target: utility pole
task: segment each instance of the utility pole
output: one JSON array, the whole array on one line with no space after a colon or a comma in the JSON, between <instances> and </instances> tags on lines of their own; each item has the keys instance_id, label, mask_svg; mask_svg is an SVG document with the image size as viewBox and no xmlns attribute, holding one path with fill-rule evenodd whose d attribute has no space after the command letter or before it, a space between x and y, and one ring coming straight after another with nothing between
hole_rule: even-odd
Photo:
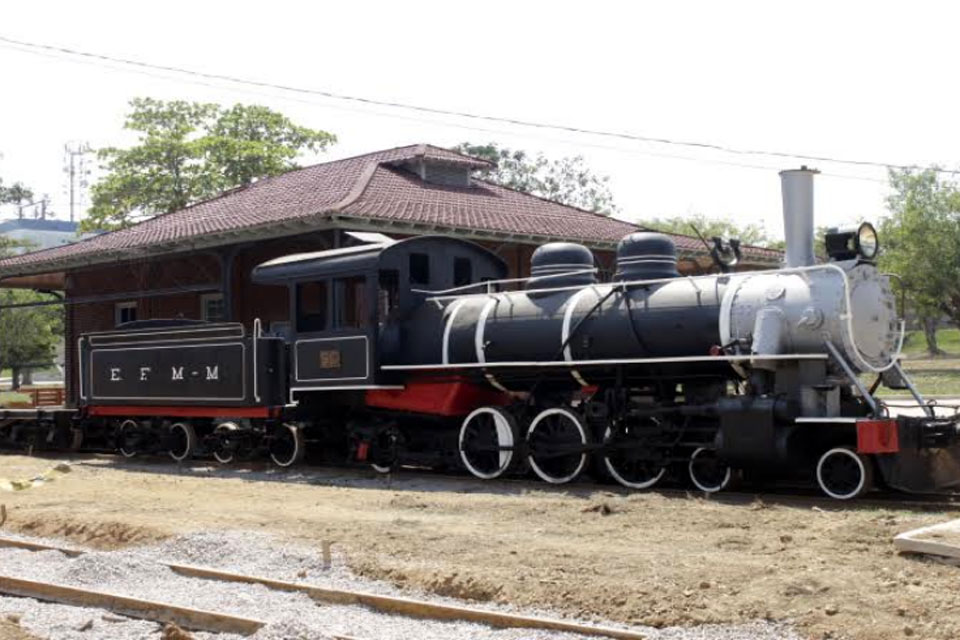
<instances>
[{"instance_id":1,"label":"utility pole","mask_svg":"<svg viewBox=\"0 0 960 640\"><path fill-rule=\"evenodd\" d=\"M69 201L70 221L75 222L77 215L77 207L82 204L83 191L89 184L88 176L90 175L90 170L87 164L86 156L93 151L88 142L69 142L64 145L64 171L69 177Z\"/></svg>"}]
</instances>

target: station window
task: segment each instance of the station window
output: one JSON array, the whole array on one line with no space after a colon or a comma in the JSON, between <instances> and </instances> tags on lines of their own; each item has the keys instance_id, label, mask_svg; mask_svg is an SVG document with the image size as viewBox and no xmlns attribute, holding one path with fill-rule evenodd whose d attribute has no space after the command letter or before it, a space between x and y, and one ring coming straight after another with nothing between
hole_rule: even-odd
<instances>
[{"instance_id":1,"label":"station window","mask_svg":"<svg viewBox=\"0 0 960 640\"><path fill-rule=\"evenodd\" d=\"M118 326L129 322L133 322L137 320L137 302L120 302L115 305L115 325Z\"/></svg>"},{"instance_id":2,"label":"station window","mask_svg":"<svg viewBox=\"0 0 960 640\"><path fill-rule=\"evenodd\" d=\"M430 270L429 255L421 253L411 253L409 257L409 280L411 284L418 285L428 285L430 282Z\"/></svg>"},{"instance_id":3,"label":"station window","mask_svg":"<svg viewBox=\"0 0 960 640\"><path fill-rule=\"evenodd\" d=\"M327 325L328 290L326 281L300 283L297 286L297 332L313 332L325 330Z\"/></svg>"},{"instance_id":4,"label":"station window","mask_svg":"<svg viewBox=\"0 0 960 640\"><path fill-rule=\"evenodd\" d=\"M382 325L396 307L398 302L399 288L399 272L393 268L389 270L380 270L379 275L378 298L378 321Z\"/></svg>"},{"instance_id":5,"label":"station window","mask_svg":"<svg viewBox=\"0 0 960 640\"><path fill-rule=\"evenodd\" d=\"M362 327L366 324L367 312L367 307L365 291L365 284L366 280L364 276L355 276L336 279L337 303L337 328L357 328Z\"/></svg>"},{"instance_id":6,"label":"station window","mask_svg":"<svg viewBox=\"0 0 960 640\"><path fill-rule=\"evenodd\" d=\"M210 322L222 322L226 318L223 294L219 293L212 293L210 294L205 294L200 297L200 319Z\"/></svg>"},{"instance_id":7,"label":"station window","mask_svg":"<svg viewBox=\"0 0 960 640\"><path fill-rule=\"evenodd\" d=\"M472 283L472 262L469 258L457 257L454 260L453 269L454 287L464 286Z\"/></svg>"}]
</instances>

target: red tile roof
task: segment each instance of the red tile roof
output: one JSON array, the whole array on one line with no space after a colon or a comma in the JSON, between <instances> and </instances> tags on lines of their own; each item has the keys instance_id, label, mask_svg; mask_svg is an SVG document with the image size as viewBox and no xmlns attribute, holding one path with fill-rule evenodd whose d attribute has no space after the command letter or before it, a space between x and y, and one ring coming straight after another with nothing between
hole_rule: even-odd
<instances>
[{"instance_id":1,"label":"red tile roof","mask_svg":"<svg viewBox=\"0 0 960 640\"><path fill-rule=\"evenodd\" d=\"M533 236L543 240L554 238L574 239L591 244L614 244L625 235L639 229L638 225L553 202L476 179L469 188L426 183L402 166L420 159L482 170L493 165L488 162L430 145L412 145L315 165L259 181L174 212L160 215L131 227L70 244L0 260L0 277L46 272L204 246L227 245L237 241L237 232L258 232L284 224L328 222L333 215L342 218L362 218L370 222L407 223L443 231L471 231L488 234ZM779 260L780 252L756 248L745 249L748 256L767 263ZM685 236L674 236L679 250L702 252L700 240Z\"/></svg>"}]
</instances>

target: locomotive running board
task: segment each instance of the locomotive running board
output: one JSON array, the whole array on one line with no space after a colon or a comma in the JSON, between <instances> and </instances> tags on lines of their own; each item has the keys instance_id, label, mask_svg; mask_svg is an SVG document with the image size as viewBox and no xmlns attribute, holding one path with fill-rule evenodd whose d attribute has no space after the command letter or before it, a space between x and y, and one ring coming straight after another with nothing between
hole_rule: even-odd
<instances>
[{"instance_id":1,"label":"locomotive running board","mask_svg":"<svg viewBox=\"0 0 960 640\"><path fill-rule=\"evenodd\" d=\"M560 367L564 368L598 366L610 366L632 364L706 363L715 362L739 362L756 360L777 361L812 360L826 360L830 357L825 353L814 353L810 354L787 354L719 356L688 356L653 358L545 361L515 361L472 363L397 365L382 365L380 370L420 370L505 368L528 367Z\"/></svg>"}]
</instances>

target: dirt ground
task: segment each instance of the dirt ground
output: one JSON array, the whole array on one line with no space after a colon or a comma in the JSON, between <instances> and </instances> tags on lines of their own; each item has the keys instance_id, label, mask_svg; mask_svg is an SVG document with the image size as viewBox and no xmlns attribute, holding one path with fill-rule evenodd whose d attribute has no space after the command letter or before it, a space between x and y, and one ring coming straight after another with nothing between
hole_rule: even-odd
<instances>
[{"instance_id":1,"label":"dirt ground","mask_svg":"<svg viewBox=\"0 0 960 640\"><path fill-rule=\"evenodd\" d=\"M0 620L0 640L40 640L34 636L21 629L19 625L7 620Z\"/></svg>"},{"instance_id":2,"label":"dirt ground","mask_svg":"<svg viewBox=\"0 0 960 640\"><path fill-rule=\"evenodd\" d=\"M331 539L359 574L450 596L552 608L578 615L661 626L758 619L789 620L808 638L886 639L909 636L942 639L960 637L960 598L956 589L960 568L896 553L891 540L896 533L956 517L960 514L848 506L818 507L769 496L752 500L709 500L670 494L609 492L595 488L547 489L531 482L479 483L473 480L402 472L388 479L359 471L307 471L225 470L202 464L182 468L159 462L83 458L54 482L24 491L0 493L9 517L1 530L67 539L105 549L154 541L179 533L216 529L261 530L313 545ZM0 478L25 478L50 468L55 461L15 456L0 456Z\"/></svg>"}]
</instances>

